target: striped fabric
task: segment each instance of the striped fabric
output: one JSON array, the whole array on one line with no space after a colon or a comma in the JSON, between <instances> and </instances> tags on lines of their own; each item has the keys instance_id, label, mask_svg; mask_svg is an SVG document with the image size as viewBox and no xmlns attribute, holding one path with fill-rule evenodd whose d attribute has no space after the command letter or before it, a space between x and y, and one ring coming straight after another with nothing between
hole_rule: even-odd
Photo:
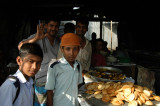
<instances>
[{"instance_id":1,"label":"striped fabric","mask_svg":"<svg viewBox=\"0 0 160 106\"><path fill-rule=\"evenodd\" d=\"M47 106L46 101L47 103L46 99L47 101L47 91L45 89L45 84L43 83L39 84L35 84L35 95L34 100L35 98L34 102L34 106Z\"/></svg>"}]
</instances>

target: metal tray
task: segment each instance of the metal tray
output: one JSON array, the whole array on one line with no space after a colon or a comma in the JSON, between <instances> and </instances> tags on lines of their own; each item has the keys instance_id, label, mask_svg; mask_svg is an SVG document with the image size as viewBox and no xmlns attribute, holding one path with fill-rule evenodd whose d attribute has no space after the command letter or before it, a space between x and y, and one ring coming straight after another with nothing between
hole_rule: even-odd
<instances>
[{"instance_id":1,"label":"metal tray","mask_svg":"<svg viewBox=\"0 0 160 106\"><path fill-rule=\"evenodd\" d=\"M119 68L109 67L95 67L90 69L92 70L89 72L90 75L98 81L116 81L116 82L125 80L125 78L123 79L116 80L104 78L100 78L93 75L97 72L102 72L106 74L122 74L122 70L118 69ZM124 75L123 73L124 77L127 77Z\"/></svg>"},{"instance_id":2,"label":"metal tray","mask_svg":"<svg viewBox=\"0 0 160 106\"><path fill-rule=\"evenodd\" d=\"M101 66L97 67L92 67L91 70L96 70L98 72L99 71L100 72L113 73L122 73L122 70L121 70L117 68L111 67L106 67Z\"/></svg>"}]
</instances>

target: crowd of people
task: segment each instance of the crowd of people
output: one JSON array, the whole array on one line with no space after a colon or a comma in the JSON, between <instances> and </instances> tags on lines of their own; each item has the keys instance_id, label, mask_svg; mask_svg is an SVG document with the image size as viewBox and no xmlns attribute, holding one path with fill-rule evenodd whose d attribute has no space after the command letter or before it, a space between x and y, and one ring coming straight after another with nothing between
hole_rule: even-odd
<instances>
[{"instance_id":1,"label":"crowd of people","mask_svg":"<svg viewBox=\"0 0 160 106\"><path fill-rule=\"evenodd\" d=\"M26 39L21 40L18 45L19 55L16 59L17 63L19 67L17 71L13 76L19 79L20 89L18 96L14 102L13 102L17 94L17 80L10 78L4 81L0 88L0 104L4 106L48 106L77 106L79 105L77 97L78 95L78 88L84 84L84 80L83 76L88 70L89 72L90 67L101 66L105 66L107 65L106 61L106 57L102 55L100 51L104 51L107 52L106 47L108 43L100 39L96 39L96 33L93 33L93 38L91 42L84 36L88 30L89 21L84 19L80 19L76 20L76 26L72 23L67 23L64 29L64 33L59 39L57 36L59 29L60 24L60 20L56 19L47 19L45 24L41 23L37 25L37 32L31 35Z\"/></svg>"}]
</instances>

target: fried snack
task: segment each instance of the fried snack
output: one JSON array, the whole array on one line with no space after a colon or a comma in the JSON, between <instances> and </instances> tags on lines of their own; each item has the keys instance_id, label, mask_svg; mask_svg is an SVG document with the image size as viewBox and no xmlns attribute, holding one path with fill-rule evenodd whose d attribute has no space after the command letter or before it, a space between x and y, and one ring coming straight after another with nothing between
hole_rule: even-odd
<instances>
[{"instance_id":1,"label":"fried snack","mask_svg":"<svg viewBox=\"0 0 160 106\"><path fill-rule=\"evenodd\" d=\"M130 85L122 85L120 89L116 89L118 90L115 92L119 92L123 91L128 88L132 88L131 87ZM117 86L117 88L118 88L118 87Z\"/></svg>"},{"instance_id":2,"label":"fried snack","mask_svg":"<svg viewBox=\"0 0 160 106\"><path fill-rule=\"evenodd\" d=\"M94 91L87 90L86 93L89 94L94 94Z\"/></svg>"},{"instance_id":3,"label":"fried snack","mask_svg":"<svg viewBox=\"0 0 160 106\"><path fill-rule=\"evenodd\" d=\"M117 94L118 93L114 92L110 94L108 94L112 97L113 97L117 95Z\"/></svg>"},{"instance_id":4,"label":"fried snack","mask_svg":"<svg viewBox=\"0 0 160 106\"><path fill-rule=\"evenodd\" d=\"M87 86L86 87L87 90L91 90L95 89L96 86L92 84L90 84Z\"/></svg>"},{"instance_id":5,"label":"fried snack","mask_svg":"<svg viewBox=\"0 0 160 106\"><path fill-rule=\"evenodd\" d=\"M116 98L112 98L111 103L114 105L122 105L123 101L120 101Z\"/></svg>"},{"instance_id":6,"label":"fried snack","mask_svg":"<svg viewBox=\"0 0 160 106\"><path fill-rule=\"evenodd\" d=\"M121 100L117 98L118 102L122 105L124 104L123 100Z\"/></svg>"},{"instance_id":7,"label":"fried snack","mask_svg":"<svg viewBox=\"0 0 160 106\"><path fill-rule=\"evenodd\" d=\"M154 91L150 90L149 91L151 95L149 96L152 96L153 92Z\"/></svg>"},{"instance_id":8,"label":"fried snack","mask_svg":"<svg viewBox=\"0 0 160 106\"><path fill-rule=\"evenodd\" d=\"M148 90L143 90L143 92L146 96L150 97L151 96L151 92Z\"/></svg>"},{"instance_id":9,"label":"fried snack","mask_svg":"<svg viewBox=\"0 0 160 106\"><path fill-rule=\"evenodd\" d=\"M145 98L141 96L140 97L140 98L143 104L144 102L145 104Z\"/></svg>"},{"instance_id":10,"label":"fried snack","mask_svg":"<svg viewBox=\"0 0 160 106\"><path fill-rule=\"evenodd\" d=\"M130 101L128 104L128 106L138 106L138 105L137 101L133 100L134 101Z\"/></svg>"},{"instance_id":11,"label":"fried snack","mask_svg":"<svg viewBox=\"0 0 160 106\"><path fill-rule=\"evenodd\" d=\"M110 97L109 95L103 95L102 100L102 101L107 102L109 102L111 98Z\"/></svg>"},{"instance_id":12,"label":"fried snack","mask_svg":"<svg viewBox=\"0 0 160 106\"><path fill-rule=\"evenodd\" d=\"M102 91L100 90L95 92L93 93L95 94L101 94Z\"/></svg>"},{"instance_id":13,"label":"fried snack","mask_svg":"<svg viewBox=\"0 0 160 106\"><path fill-rule=\"evenodd\" d=\"M110 84L105 84L105 88L103 89L108 89L110 86Z\"/></svg>"},{"instance_id":14,"label":"fried snack","mask_svg":"<svg viewBox=\"0 0 160 106\"><path fill-rule=\"evenodd\" d=\"M113 84L112 84L106 89L108 90L115 89L114 87L113 89Z\"/></svg>"},{"instance_id":15,"label":"fried snack","mask_svg":"<svg viewBox=\"0 0 160 106\"><path fill-rule=\"evenodd\" d=\"M125 99L124 94L123 92L117 92L119 93L115 96L121 100L124 100Z\"/></svg>"},{"instance_id":16,"label":"fried snack","mask_svg":"<svg viewBox=\"0 0 160 106\"><path fill-rule=\"evenodd\" d=\"M160 101L160 96L155 95L154 96L153 91L146 87L143 87L139 85L135 85L131 82L127 82L123 83L119 82L96 82L88 84L86 86L87 91L85 92L89 94L94 94L94 96L96 99L100 99L105 102L109 102L113 104L114 105L120 105L124 104L124 101L128 102L128 106L132 106L143 105L143 104L148 105L153 105L152 100Z\"/></svg>"},{"instance_id":17,"label":"fried snack","mask_svg":"<svg viewBox=\"0 0 160 106\"><path fill-rule=\"evenodd\" d=\"M134 92L135 98L136 101L137 99L140 95L141 94L137 91Z\"/></svg>"},{"instance_id":18,"label":"fried snack","mask_svg":"<svg viewBox=\"0 0 160 106\"><path fill-rule=\"evenodd\" d=\"M119 84L115 83L113 84L113 88L115 88L116 89L118 85Z\"/></svg>"},{"instance_id":19,"label":"fried snack","mask_svg":"<svg viewBox=\"0 0 160 106\"><path fill-rule=\"evenodd\" d=\"M137 86L133 86L135 87L135 91L142 92L143 92L143 87L138 85L135 85Z\"/></svg>"},{"instance_id":20,"label":"fried snack","mask_svg":"<svg viewBox=\"0 0 160 106\"><path fill-rule=\"evenodd\" d=\"M138 97L137 101L139 105L142 105L143 104L141 99L139 98Z\"/></svg>"},{"instance_id":21,"label":"fried snack","mask_svg":"<svg viewBox=\"0 0 160 106\"><path fill-rule=\"evenodd\" d=\"M154 98L153 97L149 97L149 100L154 100Z\"/></svg>"},{"instance_id":22,"label":"fried snack","mask_svg":"<svg viewBox=\"0 0 160 106\"><path fill-rule=\"evenodd\" d=\"M105 89L103 89L102 92L103 95L107 94L107 90Z\"/></svg>"},{"instance_id":23,"label":"fried snack","mask_svg":"<svg viewBox=\"0 0 160 106\"><path fill-rule=\"evenodd\" d=\"M150 98L143 93L141 93L141 95L147 102L149 99Z\"/></svg>"},{"instance_id":24,"label":"fried snack","mask_svg":"<svg viewBox=\"0 0 160 106\"><path fill-rule=\"evenodd\" d=\"M134 100L135 96L132 92L126 99L128 100L126 101L130 101L129 102Z\"/></svg>"},{"instance_id":25,"label":"fried snack","mask_svg":"<svg viewBox=\"0 0 160 106\"><path fill-rule=\"evenodd\" d=\"M135 89L133 86L131 89L131 93L134 93Z\"/></svg>"},{"instance_id":26,"label":"fried snack","mask_svg":"<svg viewBox=\"0 0 160 106\"><path fill-rule=\"evenodd\" d=\"M148 101L145 102L146 105L153 105L153 102L148 100Z\"/></svg>"},{"instance_id":27,"label":"fried snack","mask_svg":"<svg viewBox=\"0 0 160 106\"><path fill-rule=\"evenodd\" d=\"M128 97L131 93L131 88L127 88L123 90L124 94L124 97Z\"/></svg>"},{"instance_id":28,"label":"fried snack","mask_svg":"<svg viewBox=\"0 0 160 106\"><path fill-rule=\"evenodd\" d=\"M115 91L114 87L113 89L108 89L107 92L109 94L111 94L115 92Z\"/></svg>"},{"instance_id":29,"label":"fried snack","mask_svg":"<svg viewBox=\"0 0 160 106\"><path fill-rule=\"evenodd\" d=\"M102 90L106 87L105 86L104 84L98 84L98 90Z\"/></svg>"},{"instance_id":30,"label":"fried snack","mask_svg":"<svg viewBox=\"0 0 160 106\"><path fill-rule=\"evenodd\" d=\"M160 96L153 96L154 100L159 101L160 101Z\"/></svg>"},{"instance_id":31,"label":"fried snack","mask_svg":"<svg viewBox=\"0 0 160 106\"><path fill-rule=\"evenodd\" d=\"M96 94L93 96L97 99L100 99L104 96L101 94Z\"/></svg>"}]
</instances>

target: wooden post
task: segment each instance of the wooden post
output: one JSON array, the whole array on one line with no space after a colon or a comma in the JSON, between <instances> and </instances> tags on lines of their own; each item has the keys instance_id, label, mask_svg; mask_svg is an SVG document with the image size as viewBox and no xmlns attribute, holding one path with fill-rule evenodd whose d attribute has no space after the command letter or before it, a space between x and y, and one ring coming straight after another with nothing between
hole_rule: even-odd
<instances>
[{"instance_id":1,"label":"wooden post","mask_svg":"<svg viewBox=\"0 0 160 106\"><path fill-rule=\"evenodd\" d=\"M102 40L102 22L104 21L100 20L100 37Z\"/></svg>"}]
</instances>

